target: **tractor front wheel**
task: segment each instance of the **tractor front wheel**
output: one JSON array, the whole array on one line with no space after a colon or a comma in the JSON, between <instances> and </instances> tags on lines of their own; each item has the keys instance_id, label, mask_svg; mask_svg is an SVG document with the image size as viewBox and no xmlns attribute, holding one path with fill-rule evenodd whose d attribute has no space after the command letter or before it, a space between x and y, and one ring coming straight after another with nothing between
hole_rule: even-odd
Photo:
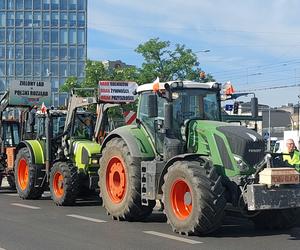
<instances>
[{"instance_id":1,"label":"tractor front wheel","mask_svg":"<svg viewBox=\"0 0 300 250\"><path fill-rule=\"evenodd\" d=\"M24 199L39 199L43 193L45 188L41 187L35 187L35 180L37 177L37 172L35 167L33 166L31 157L28 148L21 148L17 154L16 156L15 165L15 173L14 171L15 177L16 183L15 183L19 196Z\"/></svg>"},{"instance_id":2,"label":"tractor front wheel","mask_svg":"<svg viewBox=\"0 0 300 250\"><path fill-rule=\"evenodd\" d=\"M141 203L141 183L140 160L132 157L128 147L122 138L115 138L109 141L103 151L102 156L100 161L99 176L100 197L102 198L103 204L109 214L114 218L120 220L125 220L134 221L143 219L151 213L155 205L154 201L147 206L143 206Z\"/></svg>"},{"instance_id":3,"label":"tractor front wheel","mask_svg":"<svg viewBox=\"0 0 300 250\"><path fill-rule=\"evenodd\" d=\"M224 194L224 189L221 183L221 177L217 174L216 170L212 165L209 160L205 159L202 161L179 161L170 166L167 173L164 178L164 184L162 188L163 194L164 212L167 216L168 222L172 227L173 231L183 234L194 234L198 235L203 234L207 234L214 231L220 227L223 216L226 203L226 201Z\"/></svg>"},{"instance_id":4,"label":"tractor front wheel","mask_svg":"<svg viewBox=\"0 0 300 250\"><path fill-rule=\"evenodd\" d=\"M64 162L56 162L51 169L50 176L50 191L52 199L57 205L65 206L69 206L74 204L76 200L79 189L79 181L78 176L77 169L72 163Z\"/></svg>"}]
</instances>

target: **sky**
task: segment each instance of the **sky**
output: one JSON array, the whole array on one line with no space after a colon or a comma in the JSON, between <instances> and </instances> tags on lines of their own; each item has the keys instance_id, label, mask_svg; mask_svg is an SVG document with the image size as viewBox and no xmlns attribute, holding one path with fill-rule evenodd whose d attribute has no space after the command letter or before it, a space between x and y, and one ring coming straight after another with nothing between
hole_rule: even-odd
<instances>
[{"instance_id":1,"label":"sky","mask_svg":"<svg viewBox=\"0 0 300 250\"><path fill-rule=\"evenodd\" d=\"M136 47L152 38L158 38L163 41L170 41L173 49L176 44L182 44L191 49L197 54L201 69L210 74L220 83L231 82L237 92L254 92L258 98L260 103L274 107L298 102L300 94L300 68L300 0L233 0L229 1L223 0L88 0L88 58L94 60L121 60L127 64L141 66L143 58L134 51Z\"/></svg>"}]
</instances>

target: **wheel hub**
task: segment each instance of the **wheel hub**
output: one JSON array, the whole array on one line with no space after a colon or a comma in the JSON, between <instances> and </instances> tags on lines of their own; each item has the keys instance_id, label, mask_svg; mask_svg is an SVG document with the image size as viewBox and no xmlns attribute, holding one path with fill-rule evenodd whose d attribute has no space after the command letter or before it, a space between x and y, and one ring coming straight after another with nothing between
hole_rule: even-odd
<instances>
[{"instance_id":1,"label":"wheel hub","mask_svg":"<svg viewBox=\"0 0 300 250\"><path fill-rule=\"evenodd\" d=\"M27 159L21 158L18 164L18 183L20 188L24 191L26 188L28 184L29 180L29 167L26 160Z\"/></svg>"},{"instance_id":2,"label":"wheel hub","mask_svg":"<svg viewBox=\"0 0 300 250\"><path fill-rule=\"evenodd\" d=\"M114 203L118 203L122 201L125 195L126 189L126 180L125 169L123 163L120 158L114 157L110 160L110 161L108 165L107 172L106 180L107 186L107 190L109 194L110 197Z\"/></svg>"},{"instance_id":3,"label":"wheel hub","mask_svg":"<svg viewBox=\"0 0 300 250\"><path fill-rule=\"evenodd\" d=\"M187 218L191 214L192 210L192 197L191 190L189 186L184 179L177 179L173 184L171 190L171 197L170 195L172 209L175 215L178 219L183 220Z\"/></svg>"}]
</instances>

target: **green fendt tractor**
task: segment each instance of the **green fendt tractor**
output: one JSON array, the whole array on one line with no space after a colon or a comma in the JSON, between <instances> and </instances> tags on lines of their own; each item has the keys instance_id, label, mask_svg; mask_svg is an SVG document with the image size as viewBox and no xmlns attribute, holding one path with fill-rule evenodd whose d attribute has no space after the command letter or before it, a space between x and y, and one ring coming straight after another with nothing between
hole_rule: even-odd
<instances>
[{"instance_id":1,"label":"green fendt tractor","mask_svg":"<svg viewBox=\"0 0 300 250\"><path fill-rule=\"evenodd\" d=\"M291 227L299 215L300 197L299 174L292 168L272 168L272 156L264 151L265 147L263 138L254 131L241 126L236 126L221 122L220 91L220 85L216 83L202 83L187 81L140 85L136 90L139 96L138 113L135 125L121 127L109 133L102 144L99 173L99 186L103 204L107 211L114 219L123 220L141 220L151 213L156 200L162 200L167 220L174 231L184 234L205 234L215 231L221 224L226 204L236 207L245 215L250 217L256 225L271 228ZM253 111L257 112L257 99L254 99Z\"/></svg>"}]
</instances>

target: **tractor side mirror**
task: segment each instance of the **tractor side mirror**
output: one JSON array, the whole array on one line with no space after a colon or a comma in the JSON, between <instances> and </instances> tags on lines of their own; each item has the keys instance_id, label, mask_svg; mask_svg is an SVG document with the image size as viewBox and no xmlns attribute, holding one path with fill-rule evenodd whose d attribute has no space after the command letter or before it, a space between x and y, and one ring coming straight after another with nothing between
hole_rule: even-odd
<instances>
[{"instance_id":1,"label":"tractor side mirror","mask_svg":"<svg viewBox=\"0 0 300 250\"><path fill-rule=\"evenodd\" d=\"M256 97L252 97L254 98L251 98L251 108L252 118L257 118L258 116L258 99Z\"/></svg>"},{"instance_id":2,"label":"tractor side mirror","mask_svg":"<svg viewBox=\"0 0 300 250\"><path fill-rule=\"evenodd\" d=\"M148 97L148 116L149 118L153 118L158 116L158 112L157 99L157 95L155 94L150 94Z\"/></svg>"}]
</instances>

